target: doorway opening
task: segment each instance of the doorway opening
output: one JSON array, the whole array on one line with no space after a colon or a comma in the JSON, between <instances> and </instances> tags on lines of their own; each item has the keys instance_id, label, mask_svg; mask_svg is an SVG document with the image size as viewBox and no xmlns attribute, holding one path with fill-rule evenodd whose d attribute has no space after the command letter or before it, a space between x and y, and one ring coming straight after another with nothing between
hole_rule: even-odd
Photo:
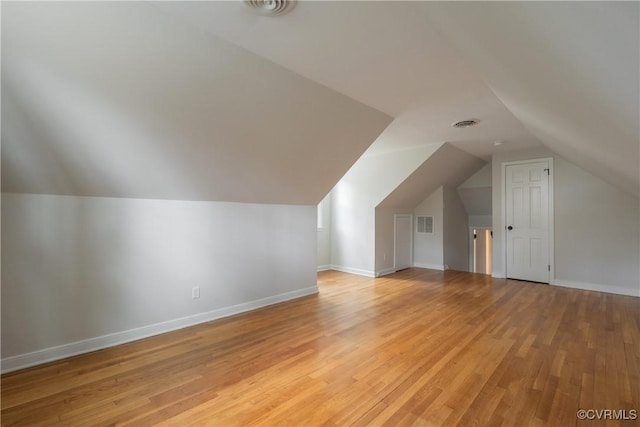
<instances>
[{"instance_id":1,"label":"doorway opening","mask_svg":"<svg viewBox=\"0 0 640 427\"><path fill-rule=\"evenodd\" d=\"M413 263L412 259L413 243L412 239L413 235L413 219L412 215L406 214L394 214L394 268L396 272L410 267Z\"/></svg>"},{"instance_id":2,"label":"doorway opening","mask_svg":"<svg viewBox=\"0 0 640 427\"><path fill-rule=\"evenodd\" d=\"M470 240L471 244L470 253L470 272L491 275L492 273L492 261L493 239L493 233L491 228L484 228L472 227L470 230Z\"/></svg>"}]
</instances>

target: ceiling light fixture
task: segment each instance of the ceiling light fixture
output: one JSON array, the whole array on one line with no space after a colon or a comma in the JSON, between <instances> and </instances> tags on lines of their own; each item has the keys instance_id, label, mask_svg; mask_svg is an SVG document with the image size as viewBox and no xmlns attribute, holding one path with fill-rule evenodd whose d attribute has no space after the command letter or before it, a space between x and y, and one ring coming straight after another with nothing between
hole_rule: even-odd
<instances>
[{"instance_id":1,"label":"ceiling light fixture","mask_svg":"<svg viewBox=\"0 0 640 427\"><path fill-rule=\"evenodd\" d=\"M244 0L245 4L257 13L264 16L277 16L282 15L289 12L294 8L296 4L296 0Z\"/></svg>"},{"instance_id":2,"label":"ceiling light fixture","mask_svg":"<svg viewBox=\"0 0 640 427\"><path fill-rule=\"evenodd\" d=\"M452 124L452 127L461 128L469 127L478 124L479 120L469 119L467 120L463 120Z\"/></svg>"},{"instance_id":3,"label":"ceiling light fixture","mask_svg":"<svg viewBox=\"0 0 640 427\"><path fill-rule=\"evenodd\" d=\"M495 146L499 146L503 145L505 141L501 140L497 140L493 142L494 147Z\"/></svg>"}]
</instances>

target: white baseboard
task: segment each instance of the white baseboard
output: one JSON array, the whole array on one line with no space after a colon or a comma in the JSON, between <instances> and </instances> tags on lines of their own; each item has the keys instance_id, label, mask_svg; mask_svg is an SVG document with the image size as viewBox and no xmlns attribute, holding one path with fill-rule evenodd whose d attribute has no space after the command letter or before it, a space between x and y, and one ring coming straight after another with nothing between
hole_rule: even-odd
<instances>
[{"instance_id":1,"label":"white baseboard","mask_svg":"<svg viewBox=\"0 0 640 427\"><path fill-rule=\"evenodd\" d=\"M390 268L383 269L378 271L376 271L375 276L378 277L379 277L394 273L396 272L396 269L394 267L390 267Z\"/></svg>"},{"instance_id":2,"label":"white baseboard","mask_svg":"<svg viewBox=\"0 0 640 427\"><path fill-rule=\"evenodd\" d=\"M640 297L640 288L634 289L626 288L622 287L588 283L554 279L551 284L557 286L577 289L602 292L628 296Z\"/></svg>"},{"instance_id":3,"label":"white baseboard","mask_svg":"<svg viewBox=\"0 0 640 427\"><path fill-rule=\"evenodd\" d=\"M333 269L331 265L322 265L317 267L317 272L326 271Z\"/></svg>"},{"instance_id":4,"label":"white baseboard","mask_svg":"<svg viewBox=\"0 0 640 427\"><path fill-rule=\"evenodd\" d=\"M331 269L334 270L347 273L359 275L369 277L375 277L375 272L373 271L365 270L354 268L337 265L331 265Z\"/></svg>"},{"instance_id":5,"label":"white baseboard","mask_svg":"<svg viewBox=\"0 0 640 427\"><path fill-rule=\"evenodd\" d=\"M1 360L1 372L5 373L65 358L114 346L206 322L253 310L286 301L318 293L317 285L297 290L257 300L194 315L129 330L88 339L6 358Z\"/></svg>"},{"instance_id":6,"label":"white baseboard","mask_svg":"<svg viewBox=\"0 0 640 427\"><path fill-rule=\"evenodd\" d=\"M506 274L504 272L500 271L493 271L491 275L492 278L506 278Z\"/></svg>"},{"instance_id":7,"label":"white baseboard","mask_svg":"<svg viewBox=\"0 0 640 427\"><path fill-rule=\"evenodd\" d=\"M444 271L445 269L444 265L425 263L414 263L414 267L421 268L432 269L437 270Z\"/></svg>"}]
</instances>

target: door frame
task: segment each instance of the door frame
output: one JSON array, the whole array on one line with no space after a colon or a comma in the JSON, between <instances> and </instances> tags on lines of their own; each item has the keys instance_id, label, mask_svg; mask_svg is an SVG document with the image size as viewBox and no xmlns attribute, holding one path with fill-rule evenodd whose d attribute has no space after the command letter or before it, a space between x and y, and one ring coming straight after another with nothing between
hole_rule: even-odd
<instances>
[{"instance_id":1,"label":"door frame","mask_svg":"<svg viewBox=\"0 0 640 427\"><path fill-rule=\"evenodd\" d=\"M549 227L548 232L549 270L549 284L552 284L555 279L554 232L554 193L553 189L554 185L554 168L553 157L548 157L544 158L537 158L522 160L501 162L501 220L500 229L502 233L501 257L503 262L503 274L505 278L508 277L507 266L507 254L506 211L506 193L507 189L506 176L506 170L507 166L534 163L547 161L549 166L548 211L548 221Z\"/></svg>"},{"instance_id":2,"label":"door frame","mask_svg":"<svg viewBox=\"0 0 640 427\"><path fill-rule=\"evenodd\" d=\"M394 214L394 236L393 269L397 272L397 236L396 232L397 228L397 222L398 218L403 217L409 218L410 231L409 234L409 263L408 267L413 267L413 235L414 231L413 214Z\"/></svg>"},{"instance_id":3,"label":"door frame","mask_svg":"<svg viewBox=\"0 0 640 427\"><path fill-rule=\"evenodd\" d=\"M488 230L493 232L493 226L469 226L469 272L473 272L473 260L474 256L473 251L473 246L474 234L473 230ZM491 275L493 275L493 264L492 267L492 271Z\"/></svg>"}]
</instances>

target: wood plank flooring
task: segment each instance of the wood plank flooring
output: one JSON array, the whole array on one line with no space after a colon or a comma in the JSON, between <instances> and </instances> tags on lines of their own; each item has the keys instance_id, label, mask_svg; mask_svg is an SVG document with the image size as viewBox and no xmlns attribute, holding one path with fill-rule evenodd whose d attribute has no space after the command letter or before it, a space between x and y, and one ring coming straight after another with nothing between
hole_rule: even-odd
<instances>
[{"instance_id":1,"label":"wood plank flooring","mask_svg":"<svg viewBox=\"0 0 640 427\"><path fill-rule=\"evenodd\" d=\"M318 274L319 294L248 313L2 376L1 385L1 425L252 426L388 425L540 426L640 425L640 420L577 420L578 409L627 411L615 415L633 419L633 410L640 412L640 299L522 282L492 279L488 276L457 272L411 269L375 280L331 271Z\"/></svg>"}]
</instances>

